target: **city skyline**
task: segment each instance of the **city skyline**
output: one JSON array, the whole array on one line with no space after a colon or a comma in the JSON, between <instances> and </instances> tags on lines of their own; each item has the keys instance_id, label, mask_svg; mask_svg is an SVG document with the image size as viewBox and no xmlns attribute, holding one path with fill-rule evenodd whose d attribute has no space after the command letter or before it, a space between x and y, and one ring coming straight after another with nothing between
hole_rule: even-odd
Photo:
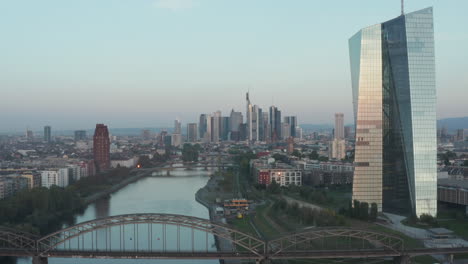
<instances>
[{"instance_id":1,"label":"city skyline","mask_svg":"<svg viewBox=\"0 0 468 264\"><path fill-rule=\"evenodd\" d=\"M342 43L363 24L373 24L386 18L390 19L399 15L399 1L384 2L365 1L359 11L352 3L340 2L342 8L336 9L336 1L322 2L319 11L312 2L302 1L292 6L282 2L269 3L268 8L263 8L266 2L251 4L244 10L246 2L237 2L236 6L223 1L216 2L199 0L184 8L169 5L173 1L166 1L164 6L153 1L121 2L58 4L56 8L50 8L52 1L31 4L29 10L23 10L22 5L15 2L1 3L1 20L6 39L4 59L0 64L5 73L0 84L8 100L0 108L1 130L9 132L24 131L27 127L38 130L46 124L62 129L92 128L95 123L103 122L112 127L152 127L158 124L169 127L175 117L187 122L197 120L196 113L208 112L212 109L218 109L225 113L233 109L244 109L243 92L248 89L258 105L266 106L275 105L290 112L283 114L301 116L301 123L328 123L334 112L343 112L347 117L352 115L347 49ZM462 53L466 50L456 48L468 42L468 37L463 27L462 7L468 3L460 2L460 8L454 8L452 3L419 0L407 2L405 10L409 12L433 5L436 11L435 43L437 56L438 118L463 116L468 112L463 101L467 80L462 71L468 66ZM220 17L216 11L222 12L235 7L246 20L240 22L232 16L219 19L218 26L210 22ZM133 22L118 19L129 12L129 16L141 16ZM179 44L171 48L168 43L182 43L191 38L196 38L192 45ZM144 32L152 32L168 41L157 42L158 38L149 36ZM80 11L87 13L90 22L83 21ZM117 23L100 23L105 16ZM333 21L324 28L322 22L329 21L330 13ZM324 35L324 41L316 41L316 34ZM172 31L157 25L173 25ZM56 19L63 19L63 25L56 25ZM31 18L38 21L36 26L31 26ZM344 20L353 20L344 27ZM131 41L122 37L131 34ZM285 4L289 13L282 12ZM37 35L38 26L43 35ZM206 41L215 38L214 44Z\"/></svg>"}]
</instances>

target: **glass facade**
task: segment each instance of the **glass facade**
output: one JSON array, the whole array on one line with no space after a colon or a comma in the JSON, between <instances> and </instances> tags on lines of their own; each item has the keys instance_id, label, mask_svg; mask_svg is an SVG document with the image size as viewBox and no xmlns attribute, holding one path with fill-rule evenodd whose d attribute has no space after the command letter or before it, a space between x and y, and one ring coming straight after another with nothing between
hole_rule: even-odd
<instances>
[{"instance_id":1,"label":"glass facade","mask_svg":"<svg viewBox=\"0 0 468 264\"><path fill-rule=\"evenodd\" d=\"M370 203L377 203L379 210L403 214L414 214L419 216L423 214L436 215L437 209L436 136L436 115L435 70L432 8L427 8L422 10L401 16L389 21L362 29L349 40L353 96L356 130L355 170L353 185L353 199Z\"/></svg>"}]
</instances>

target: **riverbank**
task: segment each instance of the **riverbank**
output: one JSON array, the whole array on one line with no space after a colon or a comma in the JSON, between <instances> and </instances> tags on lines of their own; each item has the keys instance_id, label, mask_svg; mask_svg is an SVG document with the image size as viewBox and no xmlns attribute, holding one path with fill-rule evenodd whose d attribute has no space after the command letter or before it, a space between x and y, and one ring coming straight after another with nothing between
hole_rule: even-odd
<instances>
[{"instance_id":1,"label":"riverbank","mask_svg":"<svg viewBox=\"0 0 468 264\"><path fill-rule=\"evenodd\" d=\"M145 173L138 173L135 175L125 179L119 183L110 187L109 189L103 190L91 195L84 198L84 205L88 205L100 199L107 197L111 194L123 188L129 184L133 183L147 176L149 176ZM130 174L131 176L131 171Z\"/></svg>"}]
</instances>

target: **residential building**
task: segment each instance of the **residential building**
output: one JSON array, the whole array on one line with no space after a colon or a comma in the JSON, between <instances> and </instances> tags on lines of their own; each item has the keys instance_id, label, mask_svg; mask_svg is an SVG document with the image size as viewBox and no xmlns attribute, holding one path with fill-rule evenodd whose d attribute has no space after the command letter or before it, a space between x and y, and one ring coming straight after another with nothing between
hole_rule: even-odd
<instances>
[{"instance_id":1,"label":"residential building","mask_svg":"<svg viewBox=\"0 0 468 264\"><path fill-rule=\"evenodd\" d=\"M59 169L53 169L41 171L41 181L42 187L50 188L51 186L55 185L59 187L67 187L69 183L69 172L68 168L61 168Z\"/></svg>"},{"instance_id":2,"label":"residential building","mask_svg":"<svg viewBox=\"0 0 468 264\"><path fill-rule=\"evenodd\" d=\"M97 124L96 127L93 139L93 149L94 159L97 171L100 172L110 169L110 142L108 128L103 124Z\"/></svg>"}]
</instances>

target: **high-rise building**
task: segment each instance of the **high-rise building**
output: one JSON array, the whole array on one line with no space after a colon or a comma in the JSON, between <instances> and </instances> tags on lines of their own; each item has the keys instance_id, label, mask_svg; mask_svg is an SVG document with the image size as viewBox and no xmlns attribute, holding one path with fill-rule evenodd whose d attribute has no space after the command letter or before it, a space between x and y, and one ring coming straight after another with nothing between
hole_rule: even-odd
<instances>
[{"instance_id":1,"label":"high-rise building","mask_svg":"<svg viewBox=\"0 0 468 264\"><path fill-rule=\"evenodd\" d=\"M225 116L221 118L221 123L220 136L223 141L224 141L228 140L230 128L230 118L229 116Z\"/></svg>"},{"instance_id":2,"label":"high-rise building","mask_svg":"<svg viewBox=\"0 0 468 264\"><path fill-rule=\"evenodd\" d=\"M242 112L236 112L233 110L232 109L230 116L230 134L231 132L230 140L237 141L239 140L240 134L240 127L243 122L243 119Z\"/></svg>"},{"instance_id":3,"label":"high-rise building","mask_svg":"<svg viewBox=\"0 0 468 264\"><path fill-rule=\"evenodd\" d=\"M151 131L147 129L143 129L142 132L142 138L145 140L150 140L151 138Z\"/></svg>"},{"instance_id":4,"label":"high-rise building","mask_svg":"<svg viewBox=\"0 0 468 264\"><path fill-rule=\"evenodd\" d=\"M251 121L251 125L250 134L251 132L250 139L252 141L258 141L259 139L259 113L261 113L261 110L258 105L254 105L252 110L251 117L252 123Z\"/></svg>"},{"instance_id":5,"label":"high-rise building","mask_svg":"<svg viewBox=\"0 0 468 264\"><path fill-rule=\"evenodd\" d=\"M100 172L110 169L110 142L108 129L106 125L102 124L97 124L95 130L93 141L93 149L95 165L97 171Z\"/></svg>"},{"instance_id":6,"label":"high-rise building","mask_svg":"<svg viewBox=\"0 0 468 264\"><path fill-rule=\"evenodd\" d=\"M464 129L458 129L457 132L456 140L459 141L463 141L465 140Z\"/></svg>"},{"instance_id":7,"label":"high-rise building","mask_svg":"<svg viewBox=\"0 0 468 264\"><path fill-rule=\"evenodd\" d=\"M296 136L297 118L296 116L288 116L284 117L284 123L286 123L290 125L290 132L289 132L291 137L295 138Z\"/></svg>"},{"instance_id":8,"label":"high-rise building","mask_svg":"<svg viewBox=\"0 0 468 264\"><path fill-rule=\"evenodd\" d=\"M74 137L75 141L86 140L87 137L86 132L85 130L76 130L78 131L74 131Z\"/></svg>"},{"instance_id":9,"label":"high-rise building","mask_svg":"<svg viewBox=\"0 0 468 264\"><path fill-rule=\"evenodd\" d=\"M176 119L174 122L174 134L181 134L181 124L180 120Z\"/></svg>"},{"instance_id":10,"label":"high-rise building","mask_svg":"<svg viewBox=\"0 0 468 264\"><path fill-rule=\"evenodd\" d=\"M281 128L282 130L281 123L281 112L277 107L273 106L271 106L269 110L269 114L270 130L271 142L275 142L281 139Z\"/></svg>"},{"instance_id":11,"label":"high-rise building","mask_svg":"<svg viewBox=\"0 0 468 264\"><path fill-rule=\"evenodd\" d=\"M33 141L34 139L34 135L32 130L27 129L26 133L26 137L28 141Z\"/></svg>"},{"instance_id":12,"label":"high-rise building","mask_svg":"<svg viewBox=\"0 0 468 264\"><path fill-rule=\"evenodd\" d=\"M340 160L345 158L346 156L346 144L344 139L338 139L336 138L329 142L329 158L331 159L335 159Z\"/></svg>"},{"instance_id":13,"label":"high-rise building","mask_svg":"<svg viewBox=\"0 0 468 264\"><path fill-rule=\"evenodd\" d=\"M189 123L187 126L187 138L188 142L192 142L192 143L197 141L198 137L197 132L197 124L195 123Z\"/></svg>"},{"instance_id":14,"label":"high-rise building","mask_svg":"<svg viewBox=\"0 0 468 264\"><path fill-rule=\"evenodd\" d=\"M261 117L261 122L258 124L261 126L260 135L260 141L270 142L270 130L269 117L269 113L267 112L263 112L262 110Z\"/></svg>"},{"instance_id":15,"label":"high-rise building","mask_svg":"<svg viewBox=\"0 0 468 264\"><path fill-rule=\"evenodd\" d=\"M353 183L353 199L378 205L379 211L393 212L401 214L413 214L417 216L424 214L435 216L437 212L436 101L433 22L433 11L431 7L411 13L402 15L392 20L365 28L356 33L349 41L353 96L356 129L355 168Z\"/></svg>"},{"instance_id":16,"label":"high-rise building","mask_svg":"<svg viewBox=\"0 0 468 264\"><path fill-rule=\"evenodd\" d=\"M205 114L201 114L199 120L199 135L200 139L204 139L207 131L207 115Z\"/></svg>"},{"instance_id":17,"label":"high-rise building","mask_svg":"<svg viewBox=\"0 0 468 264\"><path fill-rule=\"evenodd\" d=\"M344 127L344 114L342 113L335 113L335 121L334 138L337 139L343 139L345 138Z\"/></svg>"},{"instance_id":18,"label":"high-rise building","mask_svg":"<svg viewBox=\"0 0 468 264\"><path fill-rule=\"evenodd\" d=\"M291 125L288 123L283 122L282 124L282 128L281 132L282 138L283 140L287 140L290 136L291 138Z\"/></svg>"},{"instance_id":19,"label":"high-rise building","mask_svg":"<svg viewBox=\"0 0 468 264\"><path fill-rule=\"evenodd\" d=\"M215 111L211 117L211 142L219 142L220 138L220 134L221 120L221 111Z\"/></svg>"},{"instance_id":20,"label":"high-rise building","mask_svg":"<svg viewBox=\"0 0 468 264\"><path fill-rule=\"evenodd\" d=\"M48 142L47 143L51 142L51 126L44 126L44 142Z\"/></svg>"},{"instance_id":21,"label":"high-rise building","mask_svg":"<svg viewBox=\"0 0 468 264\"><path fill-rule=\"evenodd\" d=\"M62 168L58 169L53 169L49 170L41 171L41 183L42 187L50 188L51 186L55 185L59 187L67 187L69 183L69 172L68 168Z\"/></svg>"},{"instance_id":22,"label":"high-rise building","mask_svg":"<svg viewBox=\"0 0 468 264\"><path fill-rule=\"evenodd\" d=\"M248 141L252 141L253 139L253 134L252 129L253 131L253 119L252 114L253 116L253 106L250 101L249 97L249 93L247 91L246 98L246 104L247 102L246 111L246 121L247 135L247 139Z\"/></svg>"}]
</instances>

